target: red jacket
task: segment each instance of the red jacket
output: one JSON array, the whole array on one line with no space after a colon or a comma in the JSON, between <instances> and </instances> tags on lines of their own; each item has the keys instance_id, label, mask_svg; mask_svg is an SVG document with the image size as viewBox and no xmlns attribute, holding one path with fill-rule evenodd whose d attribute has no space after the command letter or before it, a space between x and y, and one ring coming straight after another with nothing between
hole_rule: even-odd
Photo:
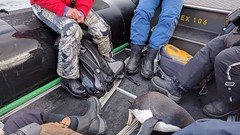
<instances>
[{"instance_id":1,"label":"red jacket","mask_svg":"<svg viewBox=\"0 0 240 135\"><path fill-rule=\"evenodd\" d=\"M37 4L43 8L47 9L48 10L55 13L59 16L63 16L63 13L66 6L70 6L71 0L30 0L31 4ZM76 0L75 8L78 10L80 10L84 15L86 17L88 13L91 8L94 1L95 0Z\"/></svg>"}]
</instances>

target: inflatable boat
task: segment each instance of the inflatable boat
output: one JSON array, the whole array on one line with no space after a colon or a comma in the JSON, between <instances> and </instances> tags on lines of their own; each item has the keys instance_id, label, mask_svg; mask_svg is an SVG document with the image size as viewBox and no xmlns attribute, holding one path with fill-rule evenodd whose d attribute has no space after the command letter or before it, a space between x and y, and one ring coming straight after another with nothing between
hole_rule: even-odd
<instances>
[{"instance_id":1,"label":"inflatable boat","mask_svg":"<svg viewBox=\"0 0 240 135\"><path fill-rule=\"evenodd\" d=\"M40 108L50 112L66 114L74 114L74 112L79 111L77 106L82 106L84 112L84 107L83 103L85 99L78 99L73 97L59 85L60 79L56 72L57 58L57 49L54 45L58 35L39 20L33 13L31 7L13 11L8 11L4 9L0 10L0 115L0 119L4 120L10 115L23 108ZM187 52L193 55L209 41L223 32L226 16L233 10L220 9L188 4L185 3L180 16L179 22L171 39L170 43ZM144 94L152 88L150 81L144 79L138 74L128 78L124 78L115 84L111 91L101 98L101 102L103 106L103 116L106 120L109 127L108 135L119 134L127 134L131 132L137 127L136 123L130 127L126 127L127 113L127 109L134 97ZM95 0L93 8L111 27L113 46L114 44L115 59L128 59L131 50L129 46L130 24L133 16L133 12L139 0ZM207 102L214 92L214 90L207 96L201 96L195 91L186 95L180 105L186 109L195 119L206 118L201 109L202 105ZM160 8L156 13L151 23L152 27L157 23ZM209 84L209 89L215 89L214 81Z\"/></svg>"}]
</instances>

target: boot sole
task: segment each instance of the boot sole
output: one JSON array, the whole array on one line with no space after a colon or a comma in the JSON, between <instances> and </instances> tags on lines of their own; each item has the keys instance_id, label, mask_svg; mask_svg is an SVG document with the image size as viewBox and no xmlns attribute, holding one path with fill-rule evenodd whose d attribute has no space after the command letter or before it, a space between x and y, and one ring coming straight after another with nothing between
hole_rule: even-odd
<instances>
[{"instance_id":1,"label":"boot sole","mask_svg":"<svg viewBox=\"0 0 240 135\"><path fill-rule=\"evenodd\" d=\"M222 115L217 115L211 114L207 111L204 109L203 108L203 113L208 116L214 118L222 118L232 114L236 114L236 113L240 112L240 107L239 109L232 111L230 111Z\"/></svg>"},{"instance_id":2,"label":"boot sole","mask_svg":"<svg viewBox=\"0 0 240 135\"><path fill-rule=\"evenodd\" d=\"M154 86L158 88L157 91L166 95L171 99L177 103L179 103L181 98L182 97L179 97L175 96L168 92L169 91L164 88L160 87L152 80L151 80L154 85Z\"/></svg>"},{"instance_id":3,"label":"boot sole","mask_svg":"<svg viewBox=\"0 0 240 135\"><path fill-rule=\"evenodd\" d=\"M107 125L105 120L101 118L99 119L100 121L100 125L98 134L101 135L102 135L106 134L107 130L107 126L105 125Z\"/></svg>"},{"instance_id":4,"label":"boot sole","mask_svg":"<svg viewBox=\"0 0 240 135\"><path fill-rule=\"evenodd\" d=\"M74 93L64 85L62 83L61 86L65 89L72 95L79 98L83 98L88 96L87 92L86 94L82 96L83 95L79 95Z\"/></svg>"}]
</instances>

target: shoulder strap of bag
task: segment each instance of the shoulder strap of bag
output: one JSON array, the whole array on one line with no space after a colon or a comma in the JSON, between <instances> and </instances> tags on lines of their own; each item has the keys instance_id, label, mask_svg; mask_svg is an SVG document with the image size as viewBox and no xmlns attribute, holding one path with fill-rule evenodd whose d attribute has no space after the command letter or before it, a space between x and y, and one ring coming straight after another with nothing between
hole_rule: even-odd
<instances>
[{"instance_id":1,"label":"shoulder strap of bag","mask_svg":"<svg viewBox=\"0 0 240 135\"><path fill-rule=\"evenodd\" d=\"M75 7L76 1L77 0L71 0L71 2L70 7L73 8Z\"/></svg>"},{"instance_id":2,"label":"shoulder strap of bag","mask_svg":"<svg viewBox=\"0 0 240 135\"><path fill-rule=\"evenodd\" d=\"M154 60L154 71L153 69L154 73L157 73L159 70L159 62L161 58L160 52L161 50L164 46L161 46L158 50L157 54Z\"/></svg>"},{"instance_id":3,"label":"shoulder strap of bag","mask_svg":"<svg viewBox=\"0 0 240 135\"><path fill-rule=\"evenodd\" d=\"M112 76L114 76L114 73L109 66L106 61L99 53L93 44L88 40L83 40L82 43L84 46L91 54L97 64L103 71L104 72L109 75Z\"/></svg>"},{"instance_id":4,"label":"shoulder strap of bag","mask_svg":"<svg viewBox=\"0 0 240 135\"><path fill-rule=\"evenodd\" d=\"M83 66L92 77L94 77L94 75L98 78L101 84L102 86L103 84L102 89L105 91L107 91L107 82L106 77L104 77L105 75L104 74L98 66L87 57L86 56L85 54L81 54L80 52L80 57L81 63Z\"/></svg>"},{"instance_id":5,"label":"shoulder strap of bag","mask_svg":"<svg viewBox=\"0 0 240 135\"><path fill-rule=\"evenodd\" d=\"M104 72L102 70L96 63L93 59L92 55L91 54L87 49L85 51L84 48L86 47L82 46L81 49L82 47L80 54L80 61L83 66L87 71L90 75L94 77L94 75L97 77L100 82L102 86L103 91L107 91L108 89L108 83L112 82L113 78L112 77L108 75Z\"/></svg>"}]
</instances>

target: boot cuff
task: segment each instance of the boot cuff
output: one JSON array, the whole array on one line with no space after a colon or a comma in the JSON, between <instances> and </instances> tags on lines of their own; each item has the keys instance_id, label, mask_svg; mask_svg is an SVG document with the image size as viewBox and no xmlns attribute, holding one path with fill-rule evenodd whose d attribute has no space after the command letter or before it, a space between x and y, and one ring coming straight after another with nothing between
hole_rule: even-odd
<instances>
[{"instance_id":1,"label":"boot cuff","mask_svg":"<svg viewBox=\"0 0 240 135\"><path fill-rule=\"evenodd\" d=\"M188 92L189 90L179 83L181 82L179 81L178 80L175 75L174 77L173 75L173 79L172 77L173 81L178 88L185 92Z\"/></svg>"}]
</instances>

